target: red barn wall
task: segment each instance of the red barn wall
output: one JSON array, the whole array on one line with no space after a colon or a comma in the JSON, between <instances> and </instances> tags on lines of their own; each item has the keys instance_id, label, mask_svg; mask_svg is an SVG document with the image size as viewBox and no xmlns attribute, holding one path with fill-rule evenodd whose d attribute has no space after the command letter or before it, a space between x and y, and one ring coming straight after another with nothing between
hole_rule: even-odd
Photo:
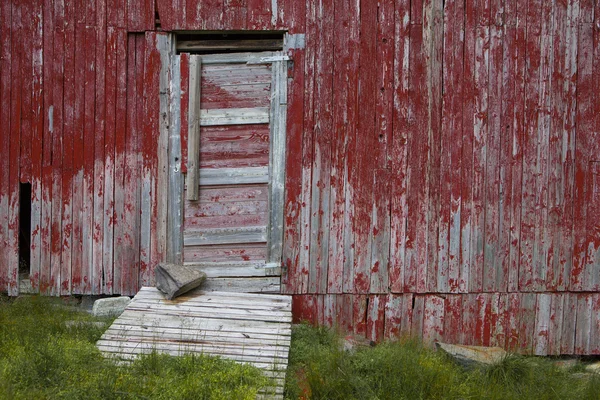
<instances>
[{"instance_id":1,"label":"red barn wall","mask_svg":"<svg viewBox=\"0 0 600 400\"><path fill-rule=\"evenodd\" d=\"M18 294L18 182L32 182L32 282L45 294L135 293L140 285L152 283L152 268L165 254L157 228L159 89L160 58L156 48L158 14L161 30L285 30L306 35L304 48L290 50L288 116L284 291L294 295L295 317L349 329L373 339L400 334L472 344L494 344L540 354L600 354L600 3L592 0L545 1L539 0L394 0L370 1L326 0L306 2L287 0L188 0L154 1L99 0L92 2L61 0L14 0L0 4L0 242L0 291Z\"/></svg>"}]
</instances>

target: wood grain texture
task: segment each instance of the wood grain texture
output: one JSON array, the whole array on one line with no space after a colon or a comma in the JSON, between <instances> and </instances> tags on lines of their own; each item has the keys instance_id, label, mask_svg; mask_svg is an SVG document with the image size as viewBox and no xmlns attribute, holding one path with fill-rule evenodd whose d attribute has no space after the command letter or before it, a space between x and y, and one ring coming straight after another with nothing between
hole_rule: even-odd
<instances>
[{"instance_id":1,"label":"wood grain texture","mask_svg":"<svg viewBox=\"0 0 600 400\"><path fill-rule=\"evenodd\" d=\"M600 121L600 15L598 2L578 0L546 2L535 0L386 0L378 2L262 0L82 1L13 0L0 6L0 291L18 294L20 273L40 293L53 295L134 293L140 284L152 283L152 266L166 259L169 240L174 239L167 210L180 211L182 228L208 238L216 228L267 227L270 221L269 202L282 200L281 219L272 219L267 235L282 236L283 291L298 296L298 314L322 324L337 324L374 339L408 333L469 343L496 344L538 354L600 353L593 335L598 326L599 253ZM270 33L265 52L203 55L199 111L205 115L198 151L188 152L187 87L172 87L175 36L168 32L202 29ZM192 245L180 253L185 262L265 260L269 254L261 243ZM181 179L191 153L198 156L199 202L218 197L195 208L181 199L186 193ZM19 184L31 183L31 232L20 232ZM269 198L266 190L274 164L272 145L283 155L277 196ZM19 235L29 239L30 271L19 270ZM274 115L286 116L285 142L273 142ZM168 174L179 187L169 196ZM283 58L274 52L283 43ZM240 190L229 190L234 181Z\"/></svg>"}]
</instances>

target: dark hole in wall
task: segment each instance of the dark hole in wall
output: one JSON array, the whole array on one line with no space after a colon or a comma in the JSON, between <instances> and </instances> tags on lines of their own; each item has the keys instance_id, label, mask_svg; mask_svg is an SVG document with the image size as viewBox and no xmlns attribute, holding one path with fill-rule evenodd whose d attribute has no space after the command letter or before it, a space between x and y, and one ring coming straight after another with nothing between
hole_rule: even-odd
<instances>
[{"instance_id":1,"label":"dark hole in wall","mask_svg":"<svg viewBox=\"0 0 600 400\"><path fill-rule=\"evenodd\" d=\"M19 221L19 274L29 274L30 270L31 246L31 184L27 182L20 184Z\"/></svg>"},{"instance_id":2,"label":"dark hole in wall","mask_svg":"<svg viewBox=\"0 0 600 400\"><path fill-rule=\"evenodd\" d=\"M218 54L223 53L246 52L277 51L283 49L283 40L284 32L262 31L249 32L231 31L223 31L219 32L183 32L177 34L177 52L188 52L196 54Z\"/></svg>"}]
</instances>

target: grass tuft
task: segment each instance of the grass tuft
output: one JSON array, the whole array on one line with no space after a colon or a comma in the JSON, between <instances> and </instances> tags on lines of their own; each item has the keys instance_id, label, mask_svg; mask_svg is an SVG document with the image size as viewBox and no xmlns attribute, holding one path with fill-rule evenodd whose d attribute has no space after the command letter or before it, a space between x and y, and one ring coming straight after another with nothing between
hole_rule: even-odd
<instances>
[{"instance_id":1,"label":"grass tuft","mask_svg":"<svg viewBox=\"0 0 600 400\"><path fill-rule=\"evenodd\" d=\"M301 325L294 327L286 388L286 398L291 399L436 399L524 399L600 399L600 376L589 376L583 379L559 368L547 359L510 355L494 365L465 370L443 353L433 351L414 340L406 339L395 342L387 342L374 347L359 348L351 353L342 350L339 337L331 330Z\"/></svg>"},{"instance_id":2,"label":"grass tuft","mask_svg":"<svg viewBox=\"0 0 600 400\"><path fill-rule=\"evenodd\" d=\"M34 297L24 297L13 300L0 296L0 399L163 399L167 400L202 399L233 399L254 400L258 391L270 383L257 368L218 358L196 355L175 357L153 353L141 357L129 365L119 365L103 357L94 344L100 337L104 329L91 323L101 321L110 324L111 319L98 319L64 306L61 299Z\"/></svg>"}]
</instances>

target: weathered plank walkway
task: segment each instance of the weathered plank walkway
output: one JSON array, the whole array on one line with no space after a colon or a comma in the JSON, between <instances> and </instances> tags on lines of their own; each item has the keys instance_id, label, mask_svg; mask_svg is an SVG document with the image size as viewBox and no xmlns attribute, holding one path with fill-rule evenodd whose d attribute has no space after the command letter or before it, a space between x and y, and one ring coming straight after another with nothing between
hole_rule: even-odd
<instances>
[{"instance_id":1,"label":"weathered plank walkway","mask_svg":"<svg viewBox=\"0 0 600 400\"><path fill-rule=\"evenodd\" d=\"M274 379L275 385L269 398L282 398L291 336L291 296L222 292L206 292L198 290L169 301L156 288L144 287L137 294L121 316L117 318L96 344L104 354L124 359L131 359L140 354L154 351L176 355L188 353L202 353L221 357L253 365L264 370L266 374Z\"/></svg>"}]
</instances>

